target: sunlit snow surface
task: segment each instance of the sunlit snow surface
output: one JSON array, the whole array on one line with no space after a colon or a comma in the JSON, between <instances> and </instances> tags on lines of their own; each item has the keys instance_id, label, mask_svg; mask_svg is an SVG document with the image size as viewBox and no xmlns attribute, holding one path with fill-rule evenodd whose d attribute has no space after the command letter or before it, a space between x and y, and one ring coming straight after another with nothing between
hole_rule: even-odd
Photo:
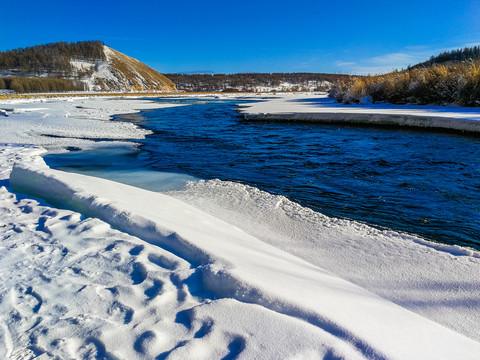
<instances>
[{"instance_id":1,"label":"sunlit snow surface","mask_svg":"<svg viewBox=\"0 0 480 360\"><path fill-rule=\"evenodd\" d=\"M394 105L386 103L365 105L349 104L340 104L325 95L309 95L282 97L263 102L242 105L240 111L246 119L257 121L295 121L319 123L352 124L383 126L406 127L478 133L480 132L480 111L476 108L450 106ZM371 98L367 101L371 103Z\"/></svg>"},{"instance_id":2,"label":"sunlit snow surface","mask_svg":"<svg viewBox=\"0 0 480 360\"><path fill-rule=\"evenodd\" d=\"M390 231L380 231L355 222L328 218L289 201L240 184L217 181L189 183L186 189L164 195L101 179L49 169L39 156L42 152L40 148L5 145L0 151L0 275L0 358L58 357L62 358L177 359L291 358L300 359L328 358L479 359L480 253L466 248L440 245ZM72 146L66 138L49 138L53 143L45 143L46 130L65 125L53 114L59 105L54 101L50 114L56 126L45 125L25 139L13 124L13 119L25 119L22 114L10 114L9 134L19 134L9 142L32 142L60 150L64 146ZM111 123L105 120L118 109L106 100L94 100L99 108L105 109L106 118L89 123L92 118L78 110L67 131L76 139L95 128ZM137 138L142 135L139 129L116 123L123 136L104 131L95 138ZM83 148L102 145L97 140L79 140L74 146ZM125 113L140 108L139 102L129 100L122 104ZM21 192L38 195L59 207L54 207ZM17 163L9 182L13 162Z\"/></svg>"},{"instance_id":3,"label":"sunlit snow surface","mask_svg":"<svg viewBox=\"0 0 480 360\"><path fill-rule=\"evenodd\" d=\"M333 121L337 116L340 120L342 115L349 114L357 116L366 115L370 115L372 125L380 118L386 119L390 117L394 125L396 117L410 116L423 119L427 128L429 125L428 118L441 118L457 120L457 124L462 121L471 122L475 122L480 121L480 110L477 108L459 107L455 106L413 105L395 105L387 103L365 105L347 104L341 104L330 98L325 94L307 94L299 95L293 94L273 97L266 101L242 104L241 108L241 112L248 115L263 114L324 114L326 119L328 119L327 113ZM400 120L397 125L403 125Z\"/></svg>"}]
</instances>

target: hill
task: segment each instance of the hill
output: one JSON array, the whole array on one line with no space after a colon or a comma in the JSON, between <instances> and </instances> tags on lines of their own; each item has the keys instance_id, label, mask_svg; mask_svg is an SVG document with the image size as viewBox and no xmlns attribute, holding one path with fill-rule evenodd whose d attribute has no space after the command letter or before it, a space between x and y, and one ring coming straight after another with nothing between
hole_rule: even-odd
<instances>
[{"instance_id":1,"label":"hill","mask_svg":"<svg viewBox=\"0 0 480 360\"><path fill-rule=\"evenodd\" d=\"M340 79L347 79L347 75L316 73L239 73L235 74L166 74L175 84L177 89L189 92L206 91L214 91L218 92L225 91L324 91L328 90L333 82Z\"/></svg>"},{"instance_id":2,"label":"hill","mask_svg":"<svg viewBox=\"0 0 480 360\"><path fill-rule=\"evenodd\" d=\"M39 92L76 90L129 92L130 91L168 91L175 90L175 84L166 77L137 60L115 50L98 41L84 41L73 43L60 42L0 52L0 88L8 89L18 92Z\"/></svg>"},{"instance_id":3,"label":"hill","mask_svg":"<svg viewBox=\"0 0 480 360\"><path fill-rule=\"evenodd\" d=\"M476 46L474 47L467 47L460 49L449 51L443 52L436 56L433 56L428 60L415 65L409 67L409 69L421 68L433 66L435 64L458 63L469 61L473 61L480 60L480 46Z\"/></svg>"},{"instance_id":4,"label":"hill","mask_svg":"<svg viewBox=\"0 0 480 360\"><path fill-rule=\"evenodd\" d=\"M429 104L446 105L451 104L475 107L480 105L480 47L475 47L443 53L424 62L400 71L396 71L382 75L350 77L350 79L337 81L329 91L330 96L340 102L346 103L379 102L389 102L395 104Z\"/></svg>"}]
</instances>

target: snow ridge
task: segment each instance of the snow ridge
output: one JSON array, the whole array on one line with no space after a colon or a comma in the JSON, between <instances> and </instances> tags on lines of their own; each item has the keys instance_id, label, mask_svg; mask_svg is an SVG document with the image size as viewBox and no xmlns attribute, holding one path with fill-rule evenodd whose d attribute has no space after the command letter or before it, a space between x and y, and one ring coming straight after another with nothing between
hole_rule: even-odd
<instances>
[{"instance_id":1,"label":"snow ridge","mask_svg":"<svg viewBox=\"0 0 480 360\"><path fill-rule=\"evenodd\" d=\"M10 179L11 184L16 190L41 197L54 204L102 219L118 228L171 252L196 266L200 283L200 293L211 292L215 298L232 298L245 303L252 303L309 323L340 340L358 356L377 359L398 358L446 359L451 358L475 359L480 351L479 343L398 306L301 259L267 244L231 225L168 196L82 175L66 173L49 169L41 159L36 159L33 164L21 163L14 166ZM138 282L146 275L140 270Z\"/></svg>"}]
</instances>

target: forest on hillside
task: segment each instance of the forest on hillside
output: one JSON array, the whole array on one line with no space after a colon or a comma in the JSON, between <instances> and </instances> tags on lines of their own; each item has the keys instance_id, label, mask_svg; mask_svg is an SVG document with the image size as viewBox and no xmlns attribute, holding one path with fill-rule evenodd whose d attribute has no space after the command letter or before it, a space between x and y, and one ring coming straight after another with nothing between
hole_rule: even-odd
<instances>
[{"instance_id":1,"label":"forest on hillside","mask_svg":"<svg viewBox=\"0 0 480 360\"><path fill-rule=\"evenodd\" d=\"M342 103L361 103L368 99L374 102L387 102L395 104L432 104L445 105L452 104L473 107L480 106L480 61L478 57L479 47L444 53L425 62L401 71L396 71L382 75L352 77L335 82L329 91L331 97Z\"/></svg>"},{"instance_id":2,"label":"forest on hillside","mask_svg":"<svg viewBox=\"0 0 480 360\"><path fill-rule=\"evenodd\" d=\"M306 88L317 91L326 91L329 85L324 82L332 83L337 80L349 78L347 75L316 73L248 73L226 74L180 74L170 73L165 75L176 84L178 90L193 92L212 91L255 91L259 88L279 88L286 83L293 85L289 89L295 91L299 91L306 90Z\"/></svg>"},{"instance_id":3,"label":"forest on hillside","mask_svg":"<svg viewBox=\"0 0 480 360\"><path fill-rule=\"evenodd\" d=\"M0 53L0 72L5 74L23 76L35 76L44 75L50 77L68 77L73 76L73 67L70 61L72 59L90 61L105 61L105 55L103 49L103 42L98 41L85 41L68 43L64 42L53 43L5 51Z\"/></svg>"},{"instance_id":4,"label":"forest on hillside","mask_svg":"<svg viewBox=\"0 0 480 360\"><path fill-rule=\"evenodd\" d=\"M409 67L408 69L422 68L427 67L433 66L435 64L443 64L453 62L459 62L480 60L480 46L473 47L466 47L462 49L447 51L443 52L436 56L433 56L428 60L415 65Z\"/></svg>"}]
</instances>

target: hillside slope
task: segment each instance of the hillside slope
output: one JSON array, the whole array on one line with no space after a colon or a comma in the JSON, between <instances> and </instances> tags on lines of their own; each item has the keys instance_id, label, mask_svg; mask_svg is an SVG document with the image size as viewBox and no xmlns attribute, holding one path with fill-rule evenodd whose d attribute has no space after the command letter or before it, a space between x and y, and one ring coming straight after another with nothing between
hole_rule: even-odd
<instances>
[{"instance_id":1,"label":"hillside slope","mask_svg":"<svg viewBox=\"0 0 480 360\"><path fill-rule=\"evenodd\" d=\"M87 70L87 73L92 73L87 78L80 79L88 85L88 90L101 91L171 91L176 89L174 83L166 77L139 61L113 49L107 46L104 46L105 61L93 63L91 62L83 62L73 61L72 64L77 70Z\"/></svg>"},{"instance_id":2,"label":"hillside slope","mask_svg":"<svg viewBox=\"0 0 480 360\"><path fill-rule=\"evenodd\" d=\"M432 66L435 64L458 63L468 61L472 62L473 61L480 60L480 46L476 46L472 47L466 47L462 49L447 51L443 52L436 56L431 56L430 59L425 61L409 67L409 69L423 68Z\"/></svg>"},{"instance_id":3,"label":"hillside slope","mask_svg":"<svg viewBox=\"0 0 480 360\"><path fill-rule=\"evenodd\" d=\"M4 88L19 92L39 92L75 90L128 92L133 91L171 91L176 89L175 84L163 75L139 61L115 50L98 41L87 41L67 44L63 42L36 46L2 52L0 52L0 77L0 88ZM68 82L68 87L63 82L61 86L52 86L52 78Z\"/></svg>"}]
</instances>

